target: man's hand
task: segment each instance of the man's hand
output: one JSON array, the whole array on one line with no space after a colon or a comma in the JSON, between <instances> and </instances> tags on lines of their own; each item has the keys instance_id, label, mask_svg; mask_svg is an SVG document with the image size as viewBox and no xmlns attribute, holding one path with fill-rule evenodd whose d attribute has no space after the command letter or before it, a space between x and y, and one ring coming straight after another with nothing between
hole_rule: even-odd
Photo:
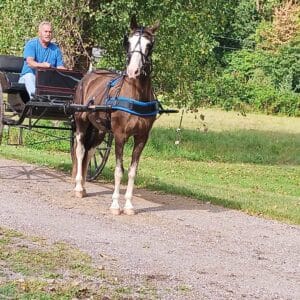
<instances>
[{"instance_id":1,"label":"man's hand","mask_svg":"<svg viewBox=\"0 0 300 300\"><path fill-rule=\"evenodd\" d=\"M50 68L51 67L50 63L46 62L41 62L43 63L39 63L39 67L41 67Z\"/></svg>"}]
</instances>

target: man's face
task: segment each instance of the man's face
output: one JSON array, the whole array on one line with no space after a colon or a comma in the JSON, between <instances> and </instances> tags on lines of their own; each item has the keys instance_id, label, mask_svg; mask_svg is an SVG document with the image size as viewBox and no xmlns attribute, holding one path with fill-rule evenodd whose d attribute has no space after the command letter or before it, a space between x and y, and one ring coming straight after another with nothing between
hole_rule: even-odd
<instances>
[{"instance_id":1,"label":"man's face","mask_svg":"<svg viewBox=\"0 0 300 300\"><path fill-rule=\"evenodd\" d=\"M40 28L39 33L39 38L41 39L42 43L48 44L51 40L52 36L52 30L51 26L47 25L44 25Z\"/></svg>"}]
</instances>

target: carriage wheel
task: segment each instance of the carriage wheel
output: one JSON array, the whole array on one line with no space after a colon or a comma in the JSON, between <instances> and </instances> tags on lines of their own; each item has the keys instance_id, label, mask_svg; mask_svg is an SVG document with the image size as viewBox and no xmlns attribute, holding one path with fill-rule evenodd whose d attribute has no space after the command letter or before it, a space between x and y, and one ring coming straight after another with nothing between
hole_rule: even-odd
<instances>
[{"instance_id":1,"label":"carriage wheel","mask_svg":"<svg viewBox=\"0 0 300 300\"><path fill-rule=\"evenodd\" d=\"M96 147L96 151L90 162L87 175L87 181L91 181L96 179L101 173L108 159L110 153L113 140L113 136L112 132L107 132L101 144Z\"/></svg>"},{"instance_id":2,"label":"carriage wheel","mask_svg":"<svg viewBox=\"0 0 300 300\"><path fill-rule=\"evenodd\" d=\"M3 130L4 124L3 126L4 119L3 121L4 117L4 107L3 98L2 87L0 83L0 145L2 141Z\"/></svg>"},{"instance_id":3,"label":"carriage wheel","mask_svg":"<svg viewBox=\"0 0 300 300\"><path fill-rule=\"evenodd\" d=\"M110 153L113 140L113 136L112 132L107 132L102 142L96 147L96 151L89 164L89 166L87 174L87 181L91 181L96 179L101 173L108 159ZM71 138L71 151L72 161L73 159L75 154L74 153L74 135L75 131L73 127Z\"/></svg>"}]
</instances>

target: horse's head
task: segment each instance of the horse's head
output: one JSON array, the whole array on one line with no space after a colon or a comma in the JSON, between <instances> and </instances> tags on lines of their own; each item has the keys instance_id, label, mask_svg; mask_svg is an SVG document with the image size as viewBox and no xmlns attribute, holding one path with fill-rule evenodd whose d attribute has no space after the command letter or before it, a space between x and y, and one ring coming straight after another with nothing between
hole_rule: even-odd
<instances>
[{"instance_id":1,"label":"horse's head","mask_svg":"<svg viewBox=\"0 0 300 300\"><path fill-rule=\"evenodd\" d=\"M159 22L156 22L152 27L146 27L138 26L135 17L132 17L131 22L131 31L128 37L125 37L124 42L126 48L127 56L127 73L128 77L134 79L141 75L141 74L149 72L151 68L151 57L152 51L154 44L154 38L156 30L159 28Z\"/></svg>"}]
</instances>

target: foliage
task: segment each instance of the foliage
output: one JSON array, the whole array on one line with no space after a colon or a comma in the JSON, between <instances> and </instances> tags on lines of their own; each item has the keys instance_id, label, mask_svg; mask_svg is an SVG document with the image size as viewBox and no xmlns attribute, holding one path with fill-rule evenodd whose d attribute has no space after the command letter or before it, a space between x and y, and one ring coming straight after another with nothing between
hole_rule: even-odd
<instances>
[{"instance_id":1,"label":"foliage","mask_svg":"<svg viewBox=\"0 0 300 300\"><path fill-rule=\"evenodd\" d=\"M240 1L239 5L236 8L235 13L235 17L232 23L231 30L233 37L243 40L247 38L251 35L255 33L255 29L258 25L261 19L261 16L256 6L254 1Z\"/></svg>"},{"instance_id":2,"label":"foliage","mask_svg":"<svg viewBox=\"0 0 300 300\"><path fill-rule=\"evenodd\" d=\"M291 115L298 115L299 74L300 6L297 1L283 0L249 1L223 0L217 1L203 0L199 1L169 0L160 1L150 0L145 1L121 0L115 1L105 0L101 1L91 0L44 0L29 1L21 0L2 0L0 4L0 46L2 54L21 54L25 40L35 36L38 23L48 16L53 23L56 33L55 38L62 48L67 66L87 70L91 59L91 50L94 45L103 50L101 60L94 62L94 66L109 68L123 69L125 65L125 58L123 46L123 35L129 31L129 22L131 15L136 14L140 24L145 25L153 24L158 19L161 24L156 39L156 48L153 54L154 71L153 76L156 92L165 103L193 109L202 105L216 105L229 109L257 109L271 113L287 113ZM265 86L268 99L263 99L264 84L253 78L254 74L263 74L267 81ZM287 99L291 97L291 104Z\"/></svg>"},{"instance_id":3,"label":"foliage","mask_svg":"<svg viewBox=\"0 0 300 300\"><path fill-rule=\"evenodd\" d=\"M218 104L227 109L253 109L274 114L278 113L299 116L300 104L299 85L300 87L300 66L299 47L300 43L299 16L300 6L291 1L287 1L275 9L274 20L267 21L265 20L260 23L253 41L256 41L256 48L250 49L245 48L225 55L226 67L218 77L208 84L210 87L209 91L203 90L202 95L206 98L214 99L213 104Z\"/></svg>"},{"instance_id":4,"label":"foliage","mask_svg":"<svg viewBox=\"0 0 300 300\"><path fill-rule=\"evenodd\" d=\"M210 1L189 1L188 6L185 1L163 1L159 2L151 0L146 3L142 1L102 1L99 6L95 14L95 20L93 30L94 38L102 48L106 49L106 56L98 65L107 67L107 62L111 63L113 67L118 69L123 68L125 61L122 46L123 35L128 31L129 18L131 14L137 14L141 24L145 25L154 23L157 19L161 21L160 29L158 33L155 51L153 57L155 67L154 70L154 75L156 87L159 92L171 93L177 100L178 105L187 105L187 101L181 104L182 96L186 94L195 78L203 76L210 67L206 68L207 62L211 61L212 50L217 43L212 36L211 33L215 32L225 26L231 7L227 1L219 1L215 4Z\"/></svg>"},{"instance_id":5,"label":"foliage","mask_svg":"<svg viewBox=\"0 0 300 300\"><path fill-rule=\"evenodd\" d=\"M219 105L227 110L232 109L246 111L250 108L270 114L282 113L283 114L300 116L300 95L296 92L300 88L296 84L299 80L299 64L295 55L288 56L287 52L292 51L284 48L276 55L270 56L264 51L258 51L254 52L243 50L230 56L228 59L229 64L227 69L221 76L217 77L208 84L198 83L195 87L194 93L198 99L202 99L201 104L215 105Z\"/></svg>"},{"instance_id":6,"label":"foliage","mask_svg":"<svg viewBox=\"0 0 300 300\"><path fill-rule=\"evenodd\" d=\"M2 0L0 14L1 21L0 32L0 44L1 54L21 55L25 41L26 41L37 35L38 24L46 18L53 23L56 42L60 45L64 53L65 60L68 67L74 67L77 59L80 53L86 53L87 45L84 44L84 38L82 35L83 22L89 11L89 0L78 0L80 1L70 0L59 1L51 0L38 0L34 1L20 0L16 0L12 1ZM76 10L76 16L74 13Z\"/></svg>"},{"instance_id":7,"label":"foliage","mask_svg":"<svg viewBox=\"0 0 300 300\"><path fill-rule=\"evenodd\" d=\"M258 33L260 40L259 47L265 49L272 50L276 50L278 46L285 44L292 40L299 33L300 27L300 5L293 1L289 0L290 1L286 1L281 5L277 6L274 10L274 17L273 21L265 24L263 22L262 27L258 26Z\"/></svg>"}]
</instances>

